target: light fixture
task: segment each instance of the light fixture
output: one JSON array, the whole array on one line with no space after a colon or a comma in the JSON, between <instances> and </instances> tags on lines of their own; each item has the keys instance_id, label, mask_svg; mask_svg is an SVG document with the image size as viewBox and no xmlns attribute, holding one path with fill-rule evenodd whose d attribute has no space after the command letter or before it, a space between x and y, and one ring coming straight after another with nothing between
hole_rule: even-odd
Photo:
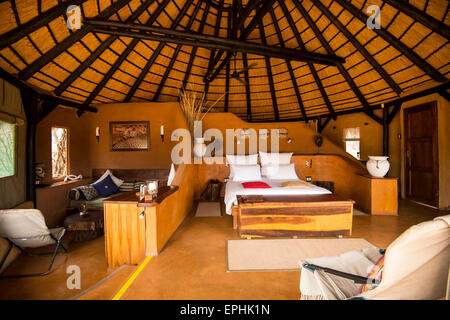
<instances>
[{"instance_id":1,"label":"light fixture","mask_svg":"<svg viewBox=\"0 0 450 320\"><path fill-rule=\"evenodd\" d=\"M161 125L160 129L161 141L164 142L164 125Z\"/></svg>"}]
</instances>

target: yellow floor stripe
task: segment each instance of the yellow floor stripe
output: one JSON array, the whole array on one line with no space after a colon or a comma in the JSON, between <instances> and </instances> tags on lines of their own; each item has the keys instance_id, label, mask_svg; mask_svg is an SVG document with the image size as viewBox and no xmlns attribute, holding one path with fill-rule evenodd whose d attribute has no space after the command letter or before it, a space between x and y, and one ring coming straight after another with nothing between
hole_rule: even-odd
<instances>
[{"instance_id":1,"label":"yellow floor stripe","mask_svg":"<svg viewBox=\"0 0 450 320\"><path fill-rule=\"evenodd\" d=\"M152 257L153 256L148 256L139 266L138 268L133 274L122 287L118 292L112 299L113 300L119 300L126 291L135 280L140 273L151 259Z\"/></svg>"}]
</instances>

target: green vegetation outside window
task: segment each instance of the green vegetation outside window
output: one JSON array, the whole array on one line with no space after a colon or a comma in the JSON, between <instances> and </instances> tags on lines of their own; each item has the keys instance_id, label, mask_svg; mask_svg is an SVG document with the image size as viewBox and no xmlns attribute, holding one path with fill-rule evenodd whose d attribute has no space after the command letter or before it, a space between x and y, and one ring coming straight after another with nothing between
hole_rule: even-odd
<instances>
[{"instance_id":1,"label":"green vegetation outside window","mask_svg":"<svg viewBox=\"0 0 450 320\"><path fill-rule=\"evenodd\" d=\"M0 178L12 176L15 174L16 144L16 125L10 124L0 121Z\"/></svg>"}]
</instances>

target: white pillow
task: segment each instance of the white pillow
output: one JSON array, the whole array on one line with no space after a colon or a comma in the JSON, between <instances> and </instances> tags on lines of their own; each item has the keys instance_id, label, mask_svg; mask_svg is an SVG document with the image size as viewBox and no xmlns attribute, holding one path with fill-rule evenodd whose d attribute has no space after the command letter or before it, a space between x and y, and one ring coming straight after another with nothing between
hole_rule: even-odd
<instances>
[{"instance_id":1,"label":"white pillow","mask_svg":"<svg viewBox=\"0 0 450 320\"><path fill-rule=\"evenodd\" d=\"M226 160L228 164L233 165L257 165L258 161L258 154L254 154L250 155L226 155ZM233 178L233 174L230 168L230 174L229 178L231 179Z\"/></svg>"},{"instance_id":2,"label":"white pillow","mask_svg":"<svg viewBox=\"0 0 450 320\"><path fill-rule=\"evenodd\" d=\"M114 176L110 171L111 170L106 170L104 174L96 181L92 184L95 184L101 181L107 177L109 174L111 177L111 178L115 184L119 187L124 183L124 181Z\"/></svg>"},{"instance_id":3,"label":"white pillow","mask_svg":"<svg viewBox=\"0 0 450 320\"><path fill-rule=\"evenodd\" d=\"M292 155L293 155L293 152L289 153L271 153L259 152L260 158L261 166L266 166L281 165L285 165L290 164Z\"/></svg>"},{"instance_id":4,"label":"white pillow","mask_svg":"<svg viewBox=\"0 0 450 320\"><path fill-rule=\"evenodd\" d=\"M295 170L295 164L293 163L291 164L286 165L270 166L262 167L262 171L263 175L264 175L270 179L279 180L299 180Z\"/></svg>"},{"instance_id":5,"label":"white pillow","mask_svg":"<svg viewBox=\"0 0 450 320\"><path fill-rule=\"evenodd\" d=\"M233 181L245 182L246 181L258 181L262 179L261 174L260 166L258 165L231 165L230 172L231 170L231 174L233 177Z\"/></svg>"},{"instance_id":6,"label":"white pillow","mask_svg":"<svg viewBox=\"0 0 450 320\"><path fill-rule=\"evenodd\" d=\"M175 170L174 164L172 162L170 170L168 177L167 186L171 186L172 183L175 176L176 171Z\"/></svg>"}]
</instances>

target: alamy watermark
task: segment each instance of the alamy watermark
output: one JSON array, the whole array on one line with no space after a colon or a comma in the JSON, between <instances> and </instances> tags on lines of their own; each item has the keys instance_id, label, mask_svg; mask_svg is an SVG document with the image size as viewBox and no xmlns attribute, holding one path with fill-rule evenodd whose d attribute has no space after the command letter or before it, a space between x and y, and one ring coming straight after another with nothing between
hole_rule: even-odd
<instances>
[{"instance_id":1,"label":"alamy watermark","mask_svg":"<svg viewBox=\"0 0 450 320\"><path fill-rule=\"evenodd\" d=\"M367 20L366 24L369 29L381 29L381 14L380 7L377 5L370 5L369 7L368 5L366 12L370 15Z\"/></svg>"}]
</instances>

